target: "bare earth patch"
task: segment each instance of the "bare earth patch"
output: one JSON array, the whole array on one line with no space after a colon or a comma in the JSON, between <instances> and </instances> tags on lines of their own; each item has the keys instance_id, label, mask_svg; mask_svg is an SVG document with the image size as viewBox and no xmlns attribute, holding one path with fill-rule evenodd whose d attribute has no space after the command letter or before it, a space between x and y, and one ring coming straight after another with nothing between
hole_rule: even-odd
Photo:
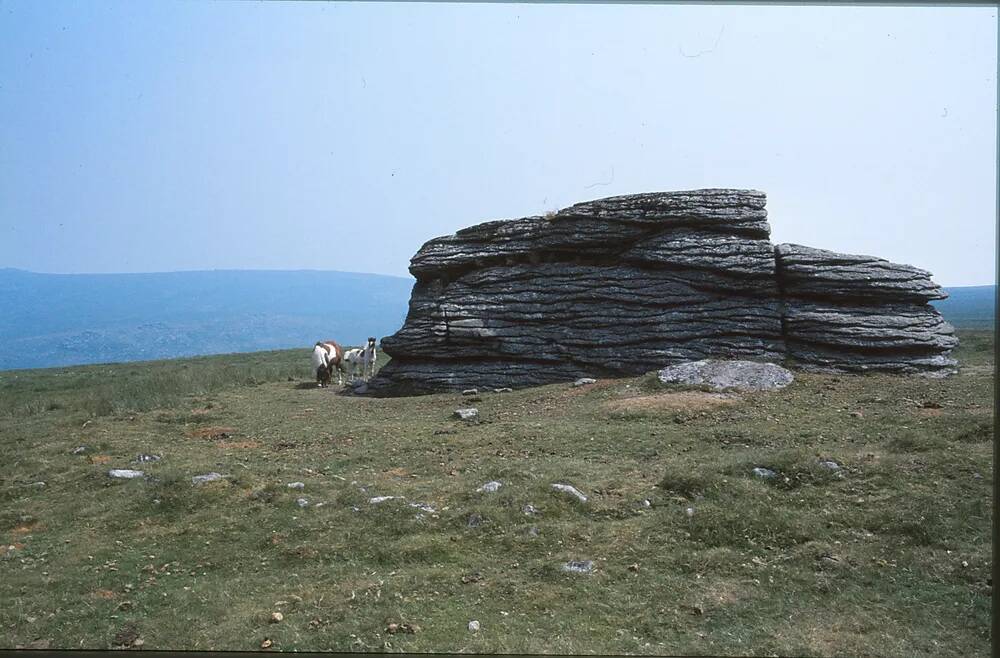
<instances>
[{"instance_id":1,"label":"bare earth patch","mask_svg":"<svg viewBox=\"0 0 1000 658\"><path fill-rule=\"evenodd\" d=\"M702 410L736 403L742 400L738 395L697 391L683 391L630 397L609 401L604 404L607 409L613 411Z\"/></svg>"},{"instance_id":2,"label":"bare earth patch","mask_svg":"<svg viewBox=\"0 0 1000 658\"><path fill-rule=\"evenodd\" d=\"M189 438L221 439L228 438L238 432L237 428L227 427L204 427L191 430L186 434Z\"/></svg>"}]
</instances>

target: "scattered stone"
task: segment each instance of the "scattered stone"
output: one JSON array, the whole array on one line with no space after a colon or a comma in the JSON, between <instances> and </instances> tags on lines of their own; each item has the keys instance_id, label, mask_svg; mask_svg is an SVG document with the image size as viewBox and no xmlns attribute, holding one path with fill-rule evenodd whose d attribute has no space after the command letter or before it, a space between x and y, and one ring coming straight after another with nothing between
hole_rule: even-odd
<instances>
[{"instance_id":1,"label":"scattered stone","mask_svg":"<svg viewBox=\"0 0 1000 658\"><path fill-rule=\"evenodd\" d=\"M572 384L573 387L578 387L582 386L589 385L596 383L596 379L587 377L583 377L585 378L580 378L574 381Z\"/></svg>"},{"instance_id":2,"label":"scattered stone","mask_svg":"<svg viewBox=\"0 0 1000 658\"><path fill-rule=\"evenodd\" d=\"M144 476L144 472L130 469L112 469L107 473L111 478L128 479L140 478Z\"/></svg>"},{"instance_id":3,"label":"scattered stone","mask_svg":"<svg viewBox=\"0 0 1000 658\"><path fill-rule=\"evenodd\" d=\"M478 420L479 416L478 410L474 408L464 408L462 409L458 409L454 412L454 416L468 422Z\"/></svg>"},{"instance_id":4,"label":"scattered stone","mask_svg":"<svg viewBox=\"0 0 1000 658\"><path fill-rule=\"evenodd\" d=\"M280 623L283 619L283 614L280 612L273 612L270 617L269 622L272 623Z\"/></svg>"},{"instance_id":5,"label":"scattered stone","mask_svg":"<svg viewBox=\"0 0 1000 658\"><path fill-rule=\"evenodd\" d=\"M630 565L629 564L628 570L634 573L638 573L640 568L638 563L634 563Z\"/></svg>"},{"instance_id":6,"label":"scattered stone","mask_svg":"<svg viewBox=\"0 0 1000 658\"><path fill-rule=\"evenodd\" d=\"M477 620L471 620L468 624L468 630L474 633L480 631L480 622Z\"/></svg>"},{"instance_id":7,"label":"scattered stone","mask_svg":"<svg viewBox=\"0 0 1000 658\"><path fill-rule=\"evenodd\" d=\"M377 496L369 499L369 504L379 504L386 501L396 499L402 497L394 496Z\"/></svg>"},{"instance_id":8,"label":"scattered stone","mask_svg":"<svg viewBox=\"0 0 1000 658\"><path fill-rule=\"evenodd\" d=\"M462 576L461 581L464 584L474 583L482 580L482 576L481 572L477 571L470 574L464 575Z\"/></svg>"},{"instance_id":9,"label":"scattered stone","mask_svg":"<svg viewBox=\"0 0 1000 658\"><path fill-rule=\"evenodd\" d=\"M424 503L414 502L409 504L409 506L418 509L427 513L433 514L437 512L431 505Z\"/></svg>"},{"instance_id":10,"label":"scattered stone","mask_svg":"<svg viewBox=\"0 0 1000 658\"><path fill-rule=\"evenodd\" d=\"M498 481L491 481L479 487L476 491L482 493L489 493L496 492L502 485L502 483Z\"/></svg>"},{"instance_id":11,"label":"scattered stone","mask_svg":"<svg viewBox=\"0 0 1000 658\"><path fill-rule=\"evenodd\" d=\"M522 512L526 515L536 515L540 513L532 504L528 504L522 507Z\"/></svg>"},{"instance_id":12,"label":"scattered stone","mask_svg":"<svg viewBox=\"0 0 1000 658\"><path fill-rule=\"evenodd\" d=\"M685 512L686 516L689 518L693 517L695 513L695 509L692 507L686 507Z\"/></svg>"},{"instance_id":13,"label":"scattered stone","mask_svg":"<svg viewBox=\"0 0 1000 658\"><path fill-rule=\"evenodd\" d=\"M540 532L538 527L536 526L532 526L527 530L527 535L530 537L538 537Z\"/></svg>"},{"instance_id":14,"label":"scattered stone","mask_svg":"<svg viewBox=\"0 0 1000 658\"><path fill-rule=\"evenodd\" d=\"M296 503L300 508L304 508L310 505L308 499L304 498L297 498Z\"/></svg>"},{"instance_id":15,"label":"scattered stone","mask_svg":"<svg viewBox=\"0 0 1000 658\"><path fill-rule=\"evenodd\" d=\"M555 483L550 486L554 490L570 494L577 498L580 502L585 503L587 502L587 497L574 487L570 485L558 483Z\"/></svg>"},{"instance_id":16,"label":"scattered stone","mask_svg":"<svg viewBox=\"0 0 1000 658\"><path fill-rule=\"evenodd\" d=\"M833 471L838 471L842 468L840 466L837 462L830 460L822 460L818 462L821 467Z\"/></svg>"},{"instance_id":17,"label":"scattered stone","mask_svg":"<svg viewBox=\"0 0 1000 658\"><path fill-rule=\"evenodd\" d=\"M643 500L639 502L640 507L645 508L651 508L652 504L652 502L648 499L643 499Z\"/></svg>"},{"instance_id":18,"label":"scattered stone","mask_svg":"<svg viewBox=\"0 0 1000 658\"><path fill-rule=\"evenodd\" d=\"M305 485L303 482L294 482L287 484L287 488L292 489L300 490L304 489Z\"/></svg>"},{"instance_id":19,"label":"scattered stone","mask_svg":"<svg viewBox=\"0 0 1000 658\"><path fill-rule=\"evenodd\" d=\"M513 388L505 387L500 387L502 388L497 388L493 389L495 393L513 392Z\"/></svg>"},{"instance_id":20,"label":"scattered stone","mask_svg":"<svg viewBox=\"0 0 1000 658\"><path fill-rule=\"evenodd\" d=\"M706 386L716 391L731 389L743 391L768 391L781 389L793 382L793 376L791 372L773 363L762 363L751 361L726 361L707 359L669 366L659 371L658 375L659 381L665 384L677 384L695 386Z\"/></svg>"},{"instance_id":21,"label":"scattered stone","mask_svg":"<svg viewBox=\"0 0 1000 658\"><path fill-rule=\"evenodd\" d=\"M132 463L142 463L155 462L160 460L161 456L157 455L145 454L138 454L132 461Z\"/></svg>"},{"instance_id":22,"label":"scattered stone","mask_svg":"<svg viewBox=\"0 0 1000 658\"><path fill-rule=\"evenodd\" d=\"M474 396L478 395L479 391L475 388L470 388L472 389L466 389L462 391L461 390L461 395L464 396Z\"/></svg>"},{"instance_id":23,"label":"scattered stone","mask_svg":"<svg viewBox=\"0 0 1000 658\"><path fill-rule=\"evenodd\" d=\"M118 646L132 646L139 636L137 628L132 624L126 624L123 628L116 633L112 641L113 645Z\"/></svg>"},{"instance_id":24,"label":"scattered stone","mask_svg":"<svg viewBox=\"0 0 1000 658\"><path fill-rule=\"evenodd\" d=\"M260 645L261 648L264 649L270 648L273 644L272 640L268 638L265 637L262 641Z\"/></svg>"},{"instance_id":25,"label":"scattered stone","mask_svg":"<svg viewBox=\"0 0 1000 658\"><path fill-rule=\"evenodd\" d=\"M467 520L467 526L473 528L478 527L482 524L484 520L482 516L474 513L469 516Z\"/></svg>"},{"instance_id":26,"label":"scattered stone","mask_svg":"<svg viewBox=\"0 0 1000 658\"><path fill-rule=\"evenodd\" d=\"M776 477L777 473L767 468L763 467L755 467L752 471L753 475L765 479L771 479Z\"/></svg>"},{"instance_id":27,"label":"scattered stone","mask_svg":"<svg viewBox=\"0 0 1000 658\"><path fill-rule=\"evenodd\" d=\"M590 559L585 561L570 561L563 565L562 570L567 572L578 573L591 573L594 567L593 563Z\"/></svg>"},{"instance_id":28,"label":"scattered stone","mask_svg":"<svg viewBox=\"0 0 1000 658\"><path fill-rule=\"evenodd\" d=\"M87 446L81 446L74 448L71 452L72 455L78 455L83 454L88 450Z\"/></svg>"},{"instance_id":29,"label":"scattered stone","mask_svg":"<svg viewBox=\"0 0 1000 658\"><path fill-rule=\"evenodd\" d=\"M216 472L212 472L205 474L192 477L192 483L196 485L202 484L207 482L216 481L227 477Z\"/></svg>"},{"instance_id":30,"label":"scattered stone","mask_svg":"<svg viewBox=\"0 0 1000 658\"><path fill-rule=\"evenodd\" d=\"M43 481L38 481L24 485L27 488L32 488L41 489L46 487L46 483Z\"/></svg>"},{"instance_id":31,"label":"scattered stone","mask_svg":"<svg viewBox=\"0 0 1000 658\"><path fill-rule=\"evenodd\" d=\"M855 411L850 413L850 416L854 418L863 418L864 414L860 411Z\"/></svg>"}]
</instances>

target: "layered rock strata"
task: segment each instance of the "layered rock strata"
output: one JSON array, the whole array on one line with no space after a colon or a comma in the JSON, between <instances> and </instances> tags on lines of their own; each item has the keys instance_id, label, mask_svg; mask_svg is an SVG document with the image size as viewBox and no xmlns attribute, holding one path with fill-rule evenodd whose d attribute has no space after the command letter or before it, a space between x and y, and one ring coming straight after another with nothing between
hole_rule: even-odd
<instances>
[{"instance_id":1,"label":"layered rock strata","mask_svg":"<svg viewBox=\"0 0 1000 658\"><path fill-rule=\"evenodd\" d=\"M681 362L715 358L781 361L790 355L814 368L932 371L948 367L947 353L955 343L949 328L926 302L944 296L924 271L879 260L770 243L764 193L750 190L708 189L614 197L577 204L550 216L487 222L427 242L411 260L410 272L417 278L404 327L381 343L393 360L370 382L369 392L376 395L410 394L470 388L522 387L592 376L636 375Z\"/></svg>"}]
</instances>

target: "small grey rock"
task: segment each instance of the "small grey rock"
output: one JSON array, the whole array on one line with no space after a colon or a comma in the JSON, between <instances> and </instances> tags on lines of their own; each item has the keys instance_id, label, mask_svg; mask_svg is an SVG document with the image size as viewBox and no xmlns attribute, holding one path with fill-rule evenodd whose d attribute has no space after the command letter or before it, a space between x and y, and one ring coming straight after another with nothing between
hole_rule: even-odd
<instances>
[{"instance_id":1,"label":"small grey rock","mask_svg":"<svg viewBox=\"0 0 1000 658\"><path fill-rule=\"evenodd\" d=\"M695 509L692 507L688 507L685 509L685 513L689 519L690 518L693 517L695 513Z\"/></svg>"},{"instance_id":2,"label":"small grey rock","mask_svg":"<svg viewBox=\"0 0 1000 658\"><path fill-rule=\"evenodd\" d=\"M472 528L479 527L484 521L483 517L478 514L471 514L467 520L467 526Z\"/></svg>"},{"instance_id":3,"label":"small grey rock","mask_svg":"<svg viewBox=\"0 0 1000 658\"><path fill-rule=\"evenodd\" d=\"M140 478L144 476L144 472L130 469L112 469L107 473L111 478L128 479Z\"/></svg>"},{"instance_id":4,"label":"small grey rock","mask_svg":"<svg viewBox=\"0 0 1000 658\"><path fill-rule=\"evenodd\" d=\"M437 513L436 512L435 508L428 504L419 502L409 503L409 506L431 514Z\"/></svg>"},{"instance_id":5,"label":"small grey rock","mask_svg":"<svg viewBox=\"0 0 1000 658\"><path fill-rule=\"evenodd\" d=\"M470 632L478 632L480 629L480 622L477 620L471 620L468 624L468 628Z\"/></svg>"},{"instance_id":6,"label":"small grey rock","mask_svg":"<svg viewBox=\"0 0 1000 658\"><path fill-rule=\"evenodd\" d=\"M466 396L475 396L479 393L478 389L474 388L469 388L471 389L466 389L461 392L461 395Z\"/></svg>"},{"instance_id":7,"label":"small grey rock","mask_svg":"<svg viewBox=\"0 0 1000 658\"><path fill-rule=\"evenodd\" d=\"M378 504L390 500L400 498L396 496L377 496L369 499L369 504Z\"/></svg>"},{"instance_id":8,"label":"small grey rock","mask_svg":"<svg viewBox=\"0 0 1000 658\"><path fill-rule=\"evenodd\" d=\"M205 474L192 477L192 483L196 485L218 480L224 478L225 476L216 472L212 472Z\"/></svg>"},{"instance_id":9,"label":"small grey rock","mask_svg":"<svg viewBox=\"0 0 1000 658\"><path fill-rule=\"evenodd\" d=\"M527 530L527 535L531 537L538 537L539 535L539 528L536 526L532 526Z\"/></svg>"},{"instance_id":10,"label":"small grey rock","mask_svg":"<svg viewBox=\"0 0 1000 658\"><path fill-rule=\"evenodd\" d=\"M508 387L502 387L500 388L495 388L494 391L496 393L512 392L514 390Z\"/></svg>"},{"instance_id":11,"label":"small grey rock","mask_svg":"<svg viewBox=\"0 0 1000 658\"><path fill-rule=\"evenodd\" d=\"M585 503L587 502L587 497L574 487L570 485L558 483L555 483L550 486L554 490L570 494L577 498L580 502Z\"/></svg>"},{"instance_id":12,"label":"small grey rock","mask_svg":"<svg viewBox=\"0 0 1000 658\"><path fill-rule=\"evenodd\" d=\"M570 561L563 565L562 570L567 572L578 573L589 573L593 571L593 562L589 560L584 561Z\"/></svg>"},{"instance_id":13,"label":"small grey rock","mask_svg":"<svg viewBox=\"0 0 1000 658\"><path fill-rule=\"evenodd\" d=\"M35 481L37 482L30 483L24 486L27 487L41 489L46 487L46 483L43 481Z\"/></svg>"},{"instance_id":14,"label":"small grey rock","mask_svg":"<svg viewBox=\"0 0 1000 658\"><path fill-rule=\"evenodd\" d=\"M478 420L479 414L478 410L474 408L464 408L462 409L458 409L454 412L454 416L462 420L467 421L471 421Z\"/></svg>"},{"instance_id":15,"label":"small grey rock","mask_svg":"<svg viewBox=\"0 0 1000 658\"><path fill-rule=\"evenodd\" d=\"M158 455L144 454L138 454L132 461L132 463L140 463L155 462L160 460L162 458Z\"/></svg>"},{"instance_id":16,"label":"small grey rock","mask_svg":"<svg viewBox=\"0 0 1000 658\"><path fill-rule=\"evenodd\" d=\"M532 504L528 504L522 507L522 512L526 515L536 515L540 513Z\"/></svg>"},{"instance_id":17,"label":"small grey rock","mask_svg":"<svg viewBox=\"0 0 1000 658\"><path fill-rule=\"evenodd\" d=\"M820 466L826 469L833 471L837 471L841 469L840 465L834 461L830 460L822 460L818 462Z\"/></svg>"},{"instance_id":18,"label":"small grey rock","mask_svg":"<svg viewBox=\"0 0 1000 658\"><path fill-rule=\"evenodd\" d=\"M596 379L587 377L583 378L580 378L573 382L572 385L574 387L578 387L582 386L589 385L596 383Z\"/></svg>"},{"instance_id":19,"label":"small grey rock","mask_svg":"<svg viewBox=\"0 0 1000 658\"><path fill-rule=\"evenodd\" d=\"M302 490L305 486L303 482L293 482L286 485L290 489Z\"/></svg>"},{"instance_id":20,"label":"small grey rock","mask_svg":"<svg viewBox=\"0 0 1000 658\"><path fill-rule=\"evenodd\" d=\"M652 505L651 501L648 499L643 499L643 500L639 502L640 507L646 508L650 508Z\"/></svg>"},{"instance_id":21,"label":"small grey rock","mask_svg":"<svg viewBox=\"0 0 1000 658\"><path fill-rule=\"evenodd\" d=\"M74 448L71 452L72 455L79 455L84 453L88 450L87 446L81 446Z\"/></svg>"},{"instance_id":22,"label":"small grey rock","mask_svg":"<svg viewBox=\"0 0 1000 658\"><path fill-rule=\"evenodd\" d=\"M752 471L753 475L765 479L771 479L776 477L777 473L767 468L761 467L755 467Z\"/></svg>"},{"instance_id":23,"label":"small grey rock","mask_svg":"<svg viewBox=\"0 0 1000 658\"><path fill-rule=\"evenodd\" d=\"M496 492L502 485L502 483L498 481L490 481L479 487L476 491L482 493L489 493Z\"/></svg>"},{"instance_id":24,"label":"small grey rock","mask_svg":"<svg viewBox=\"0 0 1000 658\"><path fill-rule=\"evenodd\" d=\"M308 499L304 498L297 498L296 503L300 508L304 508L308 506L310 504L309 503Z\"/></svg>"}]
</instances>

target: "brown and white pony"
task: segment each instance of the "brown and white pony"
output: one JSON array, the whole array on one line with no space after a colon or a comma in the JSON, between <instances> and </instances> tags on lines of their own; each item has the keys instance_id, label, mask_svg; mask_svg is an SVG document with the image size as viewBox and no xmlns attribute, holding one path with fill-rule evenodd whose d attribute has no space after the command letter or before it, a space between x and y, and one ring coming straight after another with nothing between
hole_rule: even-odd
<instances>
[{"instance_id":1,"label":"brown and white pony","mask_svg":"<svg viewBox=\"0 0 1000 658\"><path fill-rule=\"evenodd\" d=\"M329 340L316 343L312 353L312 363L319 387L330 386L333 370L337 369L338 379L338 385L342 385L343 364L344 350L336 341Z\"/></svg>"}]
</instances>

